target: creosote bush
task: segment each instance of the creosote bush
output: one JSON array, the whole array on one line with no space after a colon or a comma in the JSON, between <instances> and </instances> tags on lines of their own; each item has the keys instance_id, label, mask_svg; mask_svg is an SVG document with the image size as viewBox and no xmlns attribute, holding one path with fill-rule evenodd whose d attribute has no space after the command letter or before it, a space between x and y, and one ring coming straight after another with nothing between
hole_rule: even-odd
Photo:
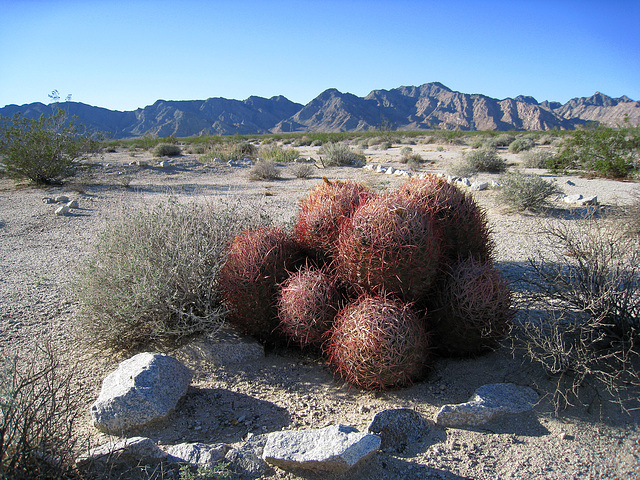
<instances>
[{"instance_id":1,"label":"creosote bush","mask_svg":"<svg viewBox=\"0 0 640 480\"><path fill-rule=\"evenodd\" d=\"M259 160L250 170L248 174L250 180L256 181L263 180L276 180L281 178L280 170L276 163L271 160Z\"/></svg>"},{"instance_id":2,"label":"creosote bush","mask_svg":"<svg viewBox=\"0 0 640 480\"><path fill-rule=\"evenodd\" d=\"M535 146L535 142L529 138L524 137L514 140L509 146L509 152L514 153L519 153L524 151L529 150Z\"/></svg>"},{"instance_id":3,"label":"creosote bush","mask_svg":"<svg viewBox=\"0 0 640 480\"><path fill-rule=\"evenodd\" d=\"M49 116L41 115L38 120L28 119L17 113L12 119L0 116L0 152L4 157L4 171L10 177L18 180L25 179L37 184L48 184L59 181L75 173L78 158L87 153L96 152L99 148L99 138L95 135L84 132L82 126L74 124L62 109L58 109L56 113Z\"/></svg>"},{"instance_id":4,"label":"creosote bush","mask_svg":"<svg viewBox=\"0 0 640 480\"><path fill-rule=\"evenodd\" d=\"M123 209L118 216L108 223L96 246L94 256L82 265L78 275L77 290L82 312L79 326L91 344L110 350L130 351L144 346L182 338L195 333L215 330L220 326L226 312L219 295L218 276L225 259L227 245L234 235L246 228L260 224L265 220L256 209L245 206L189 203L185 204L170 201L137 210Z\"/></svg>"},{"instance_id":5,"label":"creosote bush","mask_svg":"<svg viewBox=\"0 0 640 480\"><path fill-rule=\"evenodd\" d=\"M159 143L154 149L154 156L161 157L166 156L168 157L181 155L182 151L180 146L175 144L165 143Z\"/></svg>"},{"instance_id":6,"label":"creosote bush","mask_svg":"<svg viewBox=\"0 0 640 480\"><path fill-rule=\"evenodd\" d=\"M293 148L284 148L278 145L272 145L274 144L260 147L259 153L260 157L265 160L280 163L289 163L295 161L299 156L298 152Z\"/></svg>"},{"instance_id":7,"label":"creosote bush","mask_svg":"<svg viewBox=\"0 0 640 480\"><path fill-rule=\"evenodd\" d=\"M592 216L577 221L553 223L544 228L539 251L530 258L530 269L521 279L523 290L521 301L528 318L516 324L517 346L523 349L533 361L538 362L556 379L555 403L559 409L577 399L580 388L591 385L597 389L604 387L624 407L630 393L640 386L640 245L636 236L632 235L617 221ZM631 393L631 397L637 397L637 393Z\"/></svg>"},{"instance_id":8,"label":"creosote bush","mask_svg":"<svg viewBox=\"0 0 640 480\"><path fill-rule=\"evenodd\" d=\"M549 198L562 194L562 190L558 186L554 180L547 180L537 175L527 174L517 171L512 171L501 176L499 181L503 186L500 192L500 196L503 201L512 208L519 211L529 210L532 211L538 211L549 205Z\"/></svg>"},{"instance_id":9,"label":"creosote bush","mask_svg":"<svg viewBox=\"0 0 640 480\"><path fill-rule=\"evenodd\" d=\"M549 150L537 148L522 152L523 166L527 168L539 168L537 169L547 168L552 165L555 154Z\"/></svg>"}]
</instances>

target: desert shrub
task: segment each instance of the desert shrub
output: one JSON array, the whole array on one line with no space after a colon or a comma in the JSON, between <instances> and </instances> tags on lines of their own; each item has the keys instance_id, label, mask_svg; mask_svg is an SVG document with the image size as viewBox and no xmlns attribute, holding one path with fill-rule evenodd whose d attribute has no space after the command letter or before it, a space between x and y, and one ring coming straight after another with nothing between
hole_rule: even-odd
<instances>
[{"instance_id":1,"label":"desert shrub","mask_svg":"<svg viewBox=\"0 0 640 480\"><path fill-rule=\"evenodd\" d=\"M338 275L346 282L370 292L380 293L385 292L394 294L406 301L418 301L429 291L438 272L440 257L443 252L443 239L435 218L430 211L419 207L402 196L387 194L383 194L369 199L354 212L350 219L342 224L338 238L335 262Z\"/></svg>"},{"instance_id":2,"label":"desert shrub","mask_svg":"<svg viewBox=\"0 0 640 480\"><path fill-rule=\"evenodd\" d=\"M640 237L640 190L636 190L633 194L632 201L624 210L624 214L622 218L622 222L626 227L626 231L632 236Z\"/></svg>"},{"instance_id":3,"label":"desert shrub","mask_svg":"<svg viewBox=\"0 0 640 480\"><path fill-rule=\"evenodd\" d=\"M276 163L270 160L259 160L250 170L248 174L249 179L256 181L261 180L273 180L280 179L281 175L280 170Z\"/></svg>"},{"instance_id":4,"label":"desert shrub","mask_svg":"<svg viewBox=\"0 0 640 480\"><path fill-rule=\"evenodd\" d=\"M290 272L294 271L303 261L302 249L287 231L276 227L246 230L234 238L228 249L226 261L220 272L220 287L226 306L230 309L229 320L244 332L268 343L278 343L285 338L278 329L279 324L277 308L277 298L280 284L288 278Z\"/></svg>"},{"instance_id":5,"label":"desert shrub","mask_svg":"<svg viewBox=\"0 0 640 480\"><path fill-rule=\"evenodd\" d=\"M275 162L280 163L289 163L295 161L299 156L298 152L293 148L284 148L280 146L271 144L273 145L263 146L259 151L261 158Z\"/></svg>"},{"instance_id":6,"label":"desert shrub","mask_svg":"<svg viewBox=\"0 0 640 480\"><path fill-rule=\"evenodd\" d=\"M512 142L509 146L509 152L514 153L519 153L523 151L529 150L535 146L535 142L531 139L526 137L521 137Z\"/></svg>"},{"instance_id":7,"label":"desert shrub","mask_svg":"<svg viewBox=\"0 0 640 480\"><path fill-rule=\"evenodd\" d=\"M227 244L240 229L265 221L255 209L235 205L185 204L170 201L137 210L125 209L107 225L96 246L94 256L79 269L77 290L82 312L79 318L79 327L93 345L111 350L132 350L145 346L182 338L195 333L216 330L227 314L219 294L218 276L225 258Z\"/></svg>"},{"instance_id":8,"label":"desert shrub","mask_svg":"<svg viewBox=\"0 0 640 480\"><path fill-rule=\"evenodd\" d=\"M516 337L531 359L541 364L556 380L555 402L558 407L568 403L580 388L592 385L598 390L604 387L624 406L625 392L631 387L640 386L639 340L640 332L640 249L637 237L631 236L617 223L608 219L591 216L581 220L560 222L546 226L540 239L540 250L529 259L530 269L520 278L523 286L522 301L523 309L528 315L518 326Z\"/></svg>"},{"instance_id":9,"label":"desert shrub","mask_svg":"<svg viewBox=\"0 0 640 480\"><path fill-rule=\"evenodd\" d=\"M553 163L554 155L552 151L544 149L532 149L527 151L522 152L523 166L527 168L546 168Z\"/></svg>"},{"instance_id":10,"label":"desert shrub","mask_svg":"<svg viewBox=\"0 0 640 480\"><path fill-rule=\"evenodd\" d=\"M396 195L403 197L408 201L414 204L428 215L432 216L436 219L444 241L443 260L447 263L453 262L460 258L465 259L471 257L484 262L491 261L494 246L485 212L477 205L472 196L467 194L445 180L434 175L429 175L423 178L409 178L397 190Z\"/></svg>"},{"instance_id":11,"label":"desert shrub","mask_svg":"<svg viewBox=\"0 0 640 480\"><path fill-rule=\"evenodd\" d=\"M507 165L505 159L500 157L495 149L489 148L482 148L476 150L463 152L461 161L454 170L458 174L462 176L469 176L474 175L480 172L497 173L501 173L507 169Z\"/></svg>"},{"instance_id":12,"label":"desert shrub","mask_svg":"<svg viewBox=\"0 0 640 480\"><path fill-rule=\"evenodd\" d=\"M330 181L325 178L323 182L310 192L308 196L300 201L293 233L297 241L308 251L313 255L328 258L334 254L337 240L341 226L361 204L374 195L370 190L358 183L347 181Z\"/></svg>"},{"instance_id":13,"label":"desert shrub","mask_svg":"<svg viewBox=\"0 0 640 480\"><path fill-rule=\"evenodd\" d=\"M320 347L325 340L324 335L332 326L333 320L339 309L341 298L335 277L331 275L327 268L320 269L306 266L288 278L283 284L279 294L278 309L281 330L294 342L303 347L311 346Z\"/></svg>"},{"instance_id":14,"label":"desert shrub","mask_svg":"<svg viewBox=\"0 0 640 480\"><path fill-rule=\"evenodd\" d=\"M159 143L154 149L154 155L158 157L169 156L176 156L181 155L182 151L180 146L175 144L163 143Z\"/></svg>"},{"instance_id":15,"label":"desert shrub","mask_svg":"<svg viewBox=\"0 0 640 480\"><path fill-rule=\"evenodd\" d=\"M340 311L336 317L327 348L328 361L335 371L349 383L367 389L385 389L407 385L421 378L425 371L425 365L428 358L429 340L423 324L410 307L390 297L364 295Z\"/></svg>"},{"instance_id":16,"label":"desert shrub","mask_svg":"<svg viewBox=\"0 0 640 480\"><path fill-rule=\"evenodd\" d=\"M499 135L491 140L491 143L496 147L507 147L513 142L516 140L515 136L511 134L505 133Z\"/></svg>"},{"instance_id":17,"label":"desert shrub","mask_svg":"<svg viewBox=\"0 0 640 480\"><path fill-rule=\"evenodd\" d=\"M408 157L413 151L413 149L411 147L407 146L401 148L401 156L404 157Z\"/></svg>"},{"instance_id":18,"label":"desert shrub","mask_svg":"<svg viewBox=\"0 0 640 480\"><path fill-rule=\"evenodd\" d=\"M341 143L326 143L321 148L319 152L322 163L326 166L357 166L365 163L365 156L352 150L347 144Z\"/></svg>"},{"instance_id":19,"label":"desert shrub","mask_svg":"<svg viewBox=\"0 0 640 480\"><path fill-rule=\"evenodd\" d=\"M417 171L421 168L424 161L424 160L421 155L416 153L409 156L406 161L406 164L409 169L413 171Z\"/></svg>"},{"instance_id":20,"label":"desert shrub","mask_svg":"<svg viewBox=\"0 0 640 480\"><path fill-rule=\"evenodd\" d=\"M308 178L312 176L315 170L315 166L309 164L299 163L294 166L291 170L292 174L297 178Z\"/></svg>"},{"instance_id":21,"label":"desert shrub","mask_svg":"<svg viewBox=\"0 0 640 480\"><path fill-rule=\"evenodd\" d=\"M9 480L54 479L67 479L80 478L74 470L73 457L77 441L73 431L76 421L81 415L80 405L73 390L75 375L71 369L64 369L52 345L47 341L29 349L28 354L20 355L10 354L6 351L0 354L0 478Z\"/></svg>"},{"instance_id":22,"label":"desert shrub","mask_svg":"<svg viewBox=\"0 0 640 480\"><path fill-rule=\"evenodd\" d=\"M477 137L475 138L469 142L469 146L470 146L475 149L481 148L486 145L487 145L486 140L482 139L482 138Z\"/></svg>"},{"instance_id":23,"label":"desert shrub","mask_svg":"<svg viewBox=\"0 0 640 480\"><path fill-rule=\"evenodd\" d=\"M484 263L471 258L449 266L443 285L435 299L428 325L432 328L434 339L433 343L438 353L448 356L462 357L478 355L496 349L509 330L515 312L512 306L511 291L491 263Z\"/></svg>"},{"instance_id":24,"label":"desert shrub","mask_svg":"<svg viewBox=\"0 0 640 480\"><path fill-rule=\"evenodd\" d=\"M627 124L618 128L605 127L591 128L573 131L564 141L562 148L550 166L553 170L580 169L610 177L620 178L628 176L637 170L640 163L640 127Z\"/></svg>"},{"instance_id":25,"label":"desert shrub","mask_svg":"<svg viewBox=\"0 0 640 480\"><path fill-rule=\"evenodd\" d=\"M74 175L78 159L84 154L96 151L101 147L98 136L84 132L82 126L74 124L68 117L65 111L59 109L56 113L49 116L41 115L38 120L28 119L20 114L10 118L0 116L0 152L4 157L4 172L10 177L16 179L26 179L37 184L48 184Z\"/></svg>"},{"instance_id":26,"label":"desert shrub","mask_svg":"<svg viewBox=\"0 0 640 480\"><path fill-rule=\"evenodd\" d=\"M562 194L562 191L554 180L547 180L537 175L529 174L525 174L516 170L515 172L509 172L501 176L499 181L503 186L500 192L501 199L508 205L516 210L521 211L528 210L537 211L548 205L548 198Z\"/></svg>"}]
</instances>

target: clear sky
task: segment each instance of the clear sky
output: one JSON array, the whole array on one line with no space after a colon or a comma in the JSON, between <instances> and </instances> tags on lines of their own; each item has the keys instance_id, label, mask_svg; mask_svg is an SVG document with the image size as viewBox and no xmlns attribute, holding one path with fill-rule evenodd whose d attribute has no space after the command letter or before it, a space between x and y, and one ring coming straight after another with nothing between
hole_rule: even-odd
<instances>
[{"instance_id":1,"label":"clear sky","mask_svg":"<svg viewBox=\"0 0 640 480\"><path fill-rule=\"evenodd\" d=\"M63 100L69 93L74 101L119 110L133 110L159 100L189 100L216 97L244 99L252 95L267 97L282 95L304 105L329 87L364 97L370 90L438 82L463 93L480 93L500 99L521 94L564 103L571 98L589 96L598 91L613 97L625 95L640 101L640 0L438 0L316 0L173 0L0 0L0 105L49 102L48 94L56 88Z\"/></svg>"}]
</instances>

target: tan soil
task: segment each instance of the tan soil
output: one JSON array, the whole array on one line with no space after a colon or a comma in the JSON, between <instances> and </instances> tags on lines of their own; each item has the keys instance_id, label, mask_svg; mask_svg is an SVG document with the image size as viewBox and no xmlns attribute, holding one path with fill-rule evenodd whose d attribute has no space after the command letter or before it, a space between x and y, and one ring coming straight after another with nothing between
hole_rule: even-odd
<instances>
[{"instance_id":1,"label":"tan soil","mask_svg":"<svg viewBox=\"0 0 640 480\"><path fill-rule=\"evenodd\" d=\"M531 387L543 398L531 413L504 418L477 429L434 428L427 437L401 454L380 451L373 459L340 478L358 479L435 478L456 479L535 478L564 479L587 478L640 478L640 413L626 414L606 400L603 392L585 391L585 406L570 407L556 414L548 396L554 384L542 371L505 348L475 360L438 359L426 381L402 390L383 392L362 392L337 380L319 358L290 349L271 351L262 359L231 367L218 366L182 351L175 354L196 370L191 390L166 422L130 433L148 436L160 444L188 442L241 443L248 433L324 426L341 422L365 431L376 412L387 408L410 407L431 418L443 404L466 402L476 388L486 383L509 382ZM17 187L8 179L0 179L0 349L26 351L32 340L50 337L70 366L77 359L76 376L86 413L81 420L78 435L88 435L94 445L108 439L91 427L88 406L96 399L103 377L114 369L122 358L73 348L73 325L78 306L72 296L75 266L89 256L103 225L124 205L134 208L141 202L154 203L171 196L181 200L226 196L257 199L282 223L294 218L297 202L325 176L331 179L357 179L377 189L395 188L404 178L353 168L318 169L311 179L296 179L284 165L282 180L266 182L247 180L248 167L202 164L192 154L173 159L166 170L155 166L159 161L146 152L118 152L91 159L96 166L64 187ZM507 213L497 200L495 190L475 193L476 200L486 208L497 245L498 266L508 278L515 267L524 263L537 244L537 232L542 221L561 221L557 218ZM556 178L566 193L597 194L602 205L625 205L637 187L634 183L570 177L575 186L568 186L566 177ZM447 172L464 146L413 145L413 149L432 162L423 171ZM80 209L65 217L54 216L54 206L42 204L42 197L61 194L80 199ZM400 167L400 146L387 150L366 150L370 162ZM272 478L332 478L277 470ZM317 148L299 148L304 156L317 157ZM128 164L137 160L149 163L148 169ZM511 163L519 163L519 156L503 153ZM480 175L479 179L491 179L494 175Z\"/></svg>"}]
</instances>

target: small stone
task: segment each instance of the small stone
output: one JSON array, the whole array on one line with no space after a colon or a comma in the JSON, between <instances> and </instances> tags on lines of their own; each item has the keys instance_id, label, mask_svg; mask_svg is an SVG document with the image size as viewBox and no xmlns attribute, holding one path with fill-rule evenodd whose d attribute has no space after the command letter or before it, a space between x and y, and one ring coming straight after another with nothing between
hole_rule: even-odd
<instances>
[{"instance_id":1,"label":"small stone","mask_svg":"<svg viewBox=\"0 0 640 480\"><path fill-rule=\"evenodd\" d=\"M79 204L77 199L75 199L68 202L66 206L70 208L71 209L77 209L79 208Z\"/></svg>"},{"instance_id":2,"label":"small stone","mask_svg":"<svg viewBox=\"0 0 640 480\"><path fill-rule=\"evenodd\" d=\"M568 195L564 197L564 201L567 203L578 203L584 197L580 194L576 194L572 195Z\"/></svg>"},{"instance_id":3,"label":"small stone","mask_svg":"<svg viewBox=\"0 0 640 480\"><path fill-rule=\"evenodd\" d=\"M157 463L167 458L167 454L156 445L150 438L144 437L134 437L104 444L90 450L76 459L75 462L78 467L83 467L96 464L123 465L144 465Z\"/></svg>"},{"instance_id":4,"label":"small stone","mask_svg":"<svg viewBox=\"0 0 640 480\"><path fill-rule=\"evenodd\" d=\"M226 444L184 443L172 446L167 449L168 461L176 463L185 463L200 466L211 467L223 460L231 447Z\"/></svg>"},{"instance_id":5,"label":"small stone","mask_svg":"<svg viewBox=\"0 0 640 480\"><path fill-rule=\"evenodd\" d=\"M420 440L424 434L428 432L430 426L427 420L414 410L406 408L388 409L377 413L368 428L368 432L378 435L381 439L381 448L388 449L392 449L398 452L403 452L407 446Z\"/></svg>"},{"instance_id":6,"label":"small stone","mask_svg":"<svg viewBox=\"0 0 640 480\"><path fill-rule=\"evenodd\" d=\"M388 175L390 175L394 174L395 170L394 168L390 166L386 171L387 176Z\"/></svg>"},{"instance_id":7,"label":"small stone","mask_svg":"<svg viewBox=\"0 0 640 480\"><path fill-rule=\"evenodd\" d=\"M461 183L466 186L469 187L471 186L471 183L469 179L465 177L460 180L460 184Z\"/></svg>"},{"instance_id":8,"label":"small stone","mask_svg":"<svg viewBox=\"0 0 640 480\"><path fill-rule=\"evenodd\" d=\"M43 197L42 200L43 203L46 204L52 204L56 203L54 199L50 197Z\"/></svg>"},{"instance_id":9,"label":"small stone","mask_svg":"<svg viewBox=\"0 0 640 480\"><path fill-rule=\"evenodd\" d=\"M386 172L386 168L379 164L376 169L376 173L381 173Z\"/></svg>"},{"instance_id":10,"label":"small stone","mask_svg":"<svg viewBox=\"0 0 640 480\"><path fill-rule=\"evenodd\" d=\"M60 195L55 197L55 202L58 203L67 203L70 201L69 197L64 195Z\"/></svg>"},{"instance_id":11,"label":"small stone","mask_svg":"<svg viewBox=\"0 0 640 480\"><path fill-rule=\"evenodd\" d=\"M163 160L159 162L158 165L160 168L168 168L170 166L170 162L166 160Z\"/></svg>"},{"instance_id":12,"label":"small stone","mask_svg":"<svg viewBox=\"0 0 640 480\"><path fill-rule=\"evenodd\" d=\"M575 183L570 180L567 180L566 184L570 186L575 186Z\"/></svg>"},{"instance_id":13,"label":"small stone","mask_svg":"<svg viewBox=\"0 0 640 480\"><path fill-rule=\"evenodd\" d=\"M69 207L66 205L65 205L58 207L55 211L55 215L62 216L67 215L69 212Z\"/></svg>"},{"instance_id":14,"label":"small stone","mask_svg":"<svg viewBox=\"0 0 640 480\"><path fill-rule=\"evenodd\" d=\"M489 185L490 184L486 181L476 181L471 184L470 189L473 191L482 191L487 189Z\"/></svg>"}]
</instances>

